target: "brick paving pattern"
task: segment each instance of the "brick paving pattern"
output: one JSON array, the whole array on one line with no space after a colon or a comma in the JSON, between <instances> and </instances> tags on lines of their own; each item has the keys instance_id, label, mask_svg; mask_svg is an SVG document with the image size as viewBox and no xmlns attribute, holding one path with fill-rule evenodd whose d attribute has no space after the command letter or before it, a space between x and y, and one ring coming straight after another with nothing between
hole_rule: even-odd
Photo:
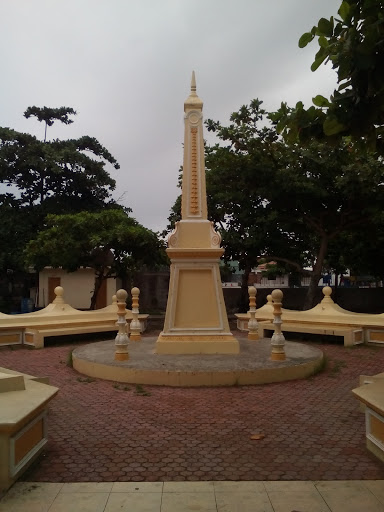
<instances>
[{"instance_id":1,"label":"brick paving pattern","mask_svg":"<svg viewBox=\"0 0 384 512\"><path fill-rule=\"evenodd\" d=\"M384 371L384 347L360 346L349 348L334 344L316 344L328 357L328 366L323 372L309 379L258 386L222 388L176 388L144 386L144 390L107 381L89 380L66 365L67 357L74 345L65 344L34 350L22 347L0 348L0 365L37 376L49 375L51 384L59 387L60 391L51 404L49 412L49 441L45 454L24 476L24 480L54 482L108 481L257 480L333 480L384 479L384 466L366 450L364 416L359 410L359 404L350 391L358 385L359 374L372 375ZM258 433L266 435L262 440L251 440L251 436Z\"/></svg>"}]
</instances>

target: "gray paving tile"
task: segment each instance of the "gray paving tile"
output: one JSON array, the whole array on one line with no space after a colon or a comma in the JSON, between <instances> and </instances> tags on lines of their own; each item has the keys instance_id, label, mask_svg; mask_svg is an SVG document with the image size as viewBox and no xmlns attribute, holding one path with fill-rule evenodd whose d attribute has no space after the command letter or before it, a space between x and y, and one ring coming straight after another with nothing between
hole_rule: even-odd
<instances>
[{"instance_id":1,"label":"gray paving tile","mask_svg":"<svg viewBox=\"0 0 384 512\"><path fill-rule=\"evenodd\" d=\"M330 512L329 508L320 494L315 490L291 491L271 491L267 493L273 507L274 512L310 511L311 512Z\"/></svg>"},{"instance_id":2,"label":"gray paving tile","mask_svg":"<svg viewBox=\"0 0 384 512\"><path fill-rule=\"evenodd\" d=\"M373 495L361 481L337 481L335 482L317 482L316 487L329 507L334 512L384 512L384 505L380 503L378 499Z\"/></svg>"},{"instance_id":3,"label":"gray paving tile","mask_svg":"<svg viewBox=\"0 0 384 512\"><path fill-rule=\"evenodd\" d=\"M265 486L263 482L259 481L213 481L215 493L222 492L265 492Z\"/></svg>"},{"instance_id":4,"label":"gray paving tile","mask_svg":"<svg viewBox=\"0 0 384 512\"><path fill-rule=\"evenodd\" d=\"M242 492L220 492L216 494L217 512L273 512L272 506L266 492L248 492L244 491Z\"/></svg>"},{"instance_id":5,"label":"gray paving tile","mask_svg":"<svg viewBox=\"0 0 384 512\"><path fill-rule=\"evenodd\" d=\"M105 512L160 512L161 506L161 493L155 492L131 492L129 493L118 492L110 494L107 504L105 508Z\"/></svg>"},{"instance_id":6,"label":"gray paving tile","mask_svg":"<svg viewBox=\"0 0 384 512\"><path fill-rule=\"evenodd\" d=\"M41 494L33 495L7 495L0 500L0 512L48 512L50 508L56 497L56 494L45 494Z\"/></svg>"},{"instance_id":7,"label":"gray paving tile","mask_svg":"<svg viewBox=\"0 0 384 512\"><path fill-rule=\"evenodd\" d=\"M163 492L205 492L214 492L214 483L209 481L205 482L164 482Z\"/></svg>"},{"instance_id":8,"label":"gray paving tile","mask_svg":"<svg viewBox=\"0 0 384 512\"><path fill-rule=\"evenodd\" d=\"M111 492L140 493L152 492L161 493L163 489L163 482L116 482L113 483Z\"/></svg>"},{"instance_id":9,"label":"gray paving tile","mask_svg":"<svg viewBox=\"0 0 384 512\"><path fill-rule=\"evenodd\" d=\"M85 492L75 492L71 493L59 493L49 509L49 512L72 512L76 511L81 512L104 512L105 507L108 499L109 493L97 492L93 492L89 493Z\"/></svg>"},{"instance_id":10,"label":"gray paving tile","mask_svg":"<svg viewBox=\"0 0 384 512\"><path fill-rule=\"evenodd\" d=\"M317 494L316 488L314 483L310 481L265 481L264 484L267 492L274 491L287 491L291 492L296 491L307 491L311 492L315 491Z\"/></svg>"},{"instance_id":11,"label":"gray paving tile","mask_svg":"<svg viewBox=\"0 0 384 512\"><path fill-rule=\"evenodd\" d=\"M63 486L63 483L17 482L5 495L0 501L0 512L47 512L54 501L57 495Z\"/></svg>"},{"instance_id":12,"label":"gray paving tile","mask_svg":"<svg viewBox=\"0 0 384 512\"><path fill-rule=\"evenodd\" d=\"M384 480L375 480L373 481L363 481L363 483L375 496L384 506Z\"/></svg>"},{"instance_id":13,"label":"gray paving tile","mask_svg":"<svg viewBox=\"0 0 384 512\"><path fill-rule=\"evenodd\" d=\"M62 493L85 492L92 493L101 492L105 492L109 493L111 491L113 484L112 482L79 482L77 483L64 483L64 484L60 492Z\"/></svg>"},{"instance_id":14,"label":"gray paving tile","mask_svg":"<svg viewBox=\"0 0 384 512\"><path fill-rule=\"evenodd\" d=\"M184 492L180 493L176 492L169 492L167 493L163 493L162 500L161 512L217 512L214 493L206 492Z\"/></svg>"}]
</instances>

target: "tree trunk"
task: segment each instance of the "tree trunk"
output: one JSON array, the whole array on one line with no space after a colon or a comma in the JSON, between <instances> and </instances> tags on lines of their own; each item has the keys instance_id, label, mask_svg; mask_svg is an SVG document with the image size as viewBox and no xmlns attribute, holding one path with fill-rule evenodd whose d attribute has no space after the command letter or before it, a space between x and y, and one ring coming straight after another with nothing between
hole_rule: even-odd
<instances>
[{"instance_id":1,"label":"tree trunk","mask_svg":"<svg viewBox=\"0 0 384 512\"><path fill-rule=\"evenodd\" d=\"M328 244L328 238L325 236L322 237L317 257L313 269L307 293L304 301L303 310L307 310L312 308L315 304L314 303L319 281L322 275L322 271L325 257L327 252Z\"/></svg>"},{"instance_id":2,"label":"tree trunk","mask_svg":"<svg viewBox=\"0 0 384 512\"><path fill-rule=\"evenodd\" d=\"M244 270L244 274L242 276L242 282L240 298L239 307L239 312L247 312L249 308L248 280L251 270L251 264L247 262Z\"/></svg>"},{"instance_id":3,"label":"tree trunk","mask_svg":"<svg viewBox=\"0 0 384 512\"><path fill-rule=\"evenodd\" d=\"M100 289L103 281L107 276L104 276L104 272L102 271L98 273L95 273L95 282L93 294L91 300L90 308L91 310L95 310L97 298Z\"/></svg>"},{"instance_id":4,"label":"tree trunk","mask_svg":"<svg viewBox=\"0 0 384 512\"><path fill-rule=\"evenodd\" d=\"M338 283L339 275L338 271L336 271L335 276L335 281L334 290L332 295L332 299L336 302L337 302L338 296Z\"/></svg>"}]
</instances>

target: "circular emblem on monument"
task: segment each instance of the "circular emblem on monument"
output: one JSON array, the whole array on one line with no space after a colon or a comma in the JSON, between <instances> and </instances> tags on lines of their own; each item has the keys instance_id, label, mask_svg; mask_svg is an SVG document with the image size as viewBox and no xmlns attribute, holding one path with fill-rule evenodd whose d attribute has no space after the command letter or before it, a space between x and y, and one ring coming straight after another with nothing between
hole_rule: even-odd
<instances>
[{"instance_id":1,"label":"circular emblem on monument","mask_svg":"<svg viewBox=\"0 0 384 512\"><path fill-rule=\"evenodd\" d=\"M195 113L193 113L189 116L189 120L191 124L197 124L199 121L199 115Z\"/></svg>"}]
</instances>

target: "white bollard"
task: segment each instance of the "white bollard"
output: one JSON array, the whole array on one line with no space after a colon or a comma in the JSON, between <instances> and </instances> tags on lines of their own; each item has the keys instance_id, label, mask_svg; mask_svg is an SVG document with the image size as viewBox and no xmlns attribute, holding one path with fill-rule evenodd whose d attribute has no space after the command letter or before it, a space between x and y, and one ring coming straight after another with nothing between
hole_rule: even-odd
<instances>
[{"instance_id":1,"label":"white bollard","mask_svg":"<svg viewBox=\"0 0 384 512\"><path fill-rule=\"evenodd\" d=\"M249 309L250 316L250 320L248 322L248 339L256 341L259 339L258 330L258 323L255 317L256 311L256 295L257 291L254 286L248 286L249 300L250 311Z\"/></svg>"},{"instance_id":2,"label":"white bollard","mask_svg":"<svg viewBox=\"0 0 384 512\"><path fill-rule=\"evenodd\" d=\"M286 360L285 349L285 339L283 334L281 330L281 326L282 322L281 317L282 312L281 310L283 294L281 290L277 289L272 291L273 309L274 318L273 323L275 325L275 329L271 339L272 352L271 353L271 360L277 361Z\"/></svg>"},{"instance_id":3,"label":"white bollard","mask_svg":"<svg viewBox=\"0 0 384 512\"><path fill-rule=\"evenodd\" d=\"M141 326L140 322L138 318L139 312L139 297L140 291L137 287L133 287L131 291L132 299L132 315L133 317L130 324L130 341L141 341Z\"/></svg>"},{"instance_id":4,"label":"white bollard","mask_svg":"<svg viewBox=\"0 0 384 512\"><path fill-rule=\"evenodd\" d=\"M118 327L118 332L115 339L115 345L116 349L115 354L115 360L120 361L127 360L129 359L128 346L129 339L127 334L126 311L126 299L128 294L125 290L121 289L116 292L117 299L118 313L118 319L117 323Z\"/></svg>"}]
</instances>

